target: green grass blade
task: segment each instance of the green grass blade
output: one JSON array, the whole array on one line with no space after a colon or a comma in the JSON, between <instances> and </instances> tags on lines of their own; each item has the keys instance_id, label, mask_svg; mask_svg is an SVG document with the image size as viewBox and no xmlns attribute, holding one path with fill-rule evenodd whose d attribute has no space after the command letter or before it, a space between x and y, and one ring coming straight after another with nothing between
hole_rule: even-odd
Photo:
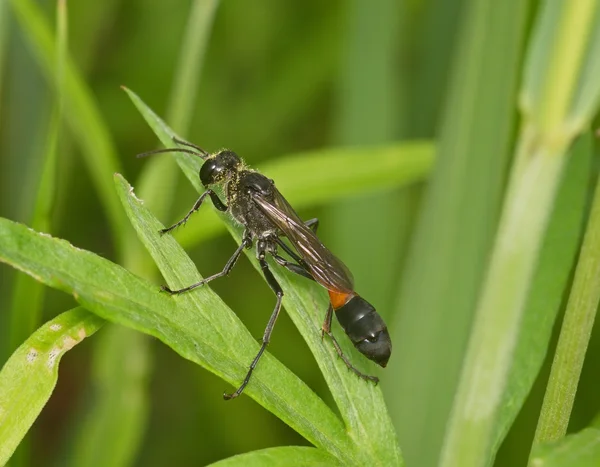
<instances>
[{"instance_id":1,"label":"green grass blade","mask_svg":"<svg viewBox=\"0 0 600 467\"><path fill-rule=\"evenodd\" d=\"M76 308L58 316L44 325L34 333L19 347L5 364L0 373L0 465L4 465L8 460L43 408L55 387L58 377L58 367L62 355L86 337L94 333L105 323L102 319L81 308Z\"/></svg>"},{"instance_id":2,"label":"green grass blade","mask_svg":"<svg viewBox=\"0 0 600 467\"><path fill-rule=\"evenodd\" d=\"M545 444L535 447L529 465L531 467L597 467L600 463L600 430L596 428L586 428L580 432L563 438L554 442Z\"/></svg>"},{"instance_id":3,"label":"green grass blade","mask_svg":"<svg viewBox=\"0 0 600 467\"><path fill-rule=\"evenodd\" d=\"M121 170L114 146L107 128L96 106L91 92L84 82L71 60L67 59L64 74L64 107L66 119L81 147L83 156L109 221L117 248L121 248L127 222L111 182L112 174ZM54 83L54 74L55 40L47 23L37 5L30 0L13 0L11 4L34 54L49 82Z\"/></svg>"},{"instance_id":4,"label":"green grass blade","mask_svg":"<svg viewBox=\"0 0 600 467\"><path fill-rule=\"evenodd\" d=\"M561 331L539 420L533 445L557 440L566 434L575 397L600 298L600 180L597 185L587 227L562 325Z\"/></svg>"},{"instance_id":5,"label":"green grass blade","mask_svg":"<svg viewBox=\"0 0 600 467\"><path fill-rule=\"evenodd\" d=\"M516 347L514 363L511 369L501 408L494 441L494 451L498 448L527 398L546 356L556 317L561 307L562 301L579 245L588 198L588 182L592 155L590 135L586 135L577 142L571 152L563 181L560 188L541 252L529 295Z\"/></svg>"},{"instance_id":6,"label":"green grass blade","mask_svg":"<svg viewBox=\"0 0 600 467\"><path fill-rule=\"evenodd\" d=\"M511 137L515 123L514 101L520 72L518 66L526 31L529 2L518 0L492 1L466 2L443 116L435 168L425 198L399 292L395 320L388 322L395 348L383 382L402 446L409 465L436 465L438 460L459 377L477 298L497 222L510 151Z\"/></svg>"},{"instance_id":7,"label":"green grass blade","mask_svg":"<svg viewBox=\"0 0 600 467\"><path fill-rule=\"evenodd\" d=\"M298 467L336 466L341 464L334 458L319 450L309 447L285 446L265 449L251 452L239 455L213 463L208 467L245 467L288 466L292 465Z\"/></svg>"},{"instance_id":8,"label":"green grass blade","mask_svg":"<svg viewBox=\"0 0 600 467\"><path fill-rule=\"evenodd\" d=\"M75 248L68 242L35 232L20 224L0 218L0 260L34 277L45 284L71 294L86 308L104 318L159 338L182 356L203 366L232 384L238 384L245 373L248 363L259 347L238 319L210 289L175 299L159 292L156 286L130 273L121 267L92 253ZM246 392L318 447L323 448L345 462L353 462L354 449L340 421L309 388L270 355L266 355ZM144 240L154 242L153 252L171 286L177 286L199 277L194 266L174 239L158 234L161 224L144 209L121 176L117 176L117 181L128 210L135 212L135 225L143 227Z\"/></svg>"},{"instance_id":9,"label":"green grass blade","mask_svg":"<svg viewBox=\"0 0 600 467\"><path fill-rule=\"evenodd\" d=\"M178 64L176 68L175 79L167 113L167 120L173 128L176 128L183 133L187 132L196 102L196 96L204 62L204 58L215 14L220 0L195 0L192 4L180 53Z\"/></svg>"},{"instance_id":10,"label":"green grass blade","mask_svg":"<svg viewBox=\"0 0 600 467\"><path fill-rule=\"evenodd\" d=\"M303 278L291 277L277 268L273 268L273 272L285 291L284 306L310 347L323 373L347 427L348 433L357 447L356 457L363 462L373 462L375 458L381 465L401 465L402 461L395 434L380 389L364 382L349 372L343 363L337 359L334 349L329 342L322 340L319 332L327 306L324 290L314 284L307 284ZM178 282L171 283L165 271L169 271L178 260L183 262L183 257L173 257L160 251L154 252L150 250L171 287L182 287L196 281L198 277L191 263L184 272L174 277ZM173 131L157 116L131 91L126 90L141 113L163 143L168 146L172 145ZM200 186L197 174L202 162L200 158L176 156L177 161L200 193L205 190ZM345 353L353 356L352 360L358 368L366 371L366 363L353 348L349 341L338 333L336 328L335 332ZM221 216L236 240L240 242L240 230L229 217ZM184 295L177 300L190 300ZM238 380L244 375L240 371ZM158 230L160 224L153 227ZM248 353L245 360L250 360ZM259 266L253 261L255 268Z\"/></svg>"}]
</instances>

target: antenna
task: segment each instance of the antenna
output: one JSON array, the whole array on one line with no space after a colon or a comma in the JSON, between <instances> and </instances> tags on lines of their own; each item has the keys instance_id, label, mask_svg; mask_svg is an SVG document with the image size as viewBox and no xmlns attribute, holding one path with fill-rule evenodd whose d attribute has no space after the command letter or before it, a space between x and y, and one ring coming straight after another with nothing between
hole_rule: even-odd
<instances>
[{"instance_id":1,"label":"antenna","mask_svg":"<svg viewBox=\"0 0 600 467\"><path fill-rule=\"evenodd\" d=\"M138 158L148 157L149 156L162 153L178 153L185 153L197 156L205 160L210 154L198 146L188 142L179 139L173 136L173 141L177 144L179 144L190 147L196 149L194 150L182 148L167 148L154 150L141 153L136 156Z\"/></svg>"}]
</instances>

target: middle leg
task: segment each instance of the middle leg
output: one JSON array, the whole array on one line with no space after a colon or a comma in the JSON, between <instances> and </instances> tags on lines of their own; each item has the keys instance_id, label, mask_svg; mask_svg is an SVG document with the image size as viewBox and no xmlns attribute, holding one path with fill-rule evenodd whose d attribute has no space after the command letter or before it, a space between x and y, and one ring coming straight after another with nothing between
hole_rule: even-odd
<instances>
[{"instance_id":1,"label":"middle leg","mask_svg":"<svg viewBox=\"0 0 600 467\"><path fill-rule=\"evenodd\" d=\"M228 261L224 267L223 270L187 287L177 290L173 290L166 286L165 285L161 286L161 290L172 295L178 295L190 291L207 283L215 279L228 275L236 263L244 249L248 248L253 244L249 234L245 233L242 242Z\"/></svg>"},{"instance_id":2,"label":"middle leg","mask_svg":"<svg viewBox=\"0 0 600 467\"><path fill-rule=\"evenodd\" d=\"M260 240L257 246L258 260L266 280L270 287L276 295L277 299L276 304L264 332L261 346L257 354L253 360L245 377L242 383L234 393L224 393L223 396L225 400L233 399L239 396L243 391L249 382L252 374L270 341L271 335L275 324L280 313L283 295L283 291L281 287L270 270L265 259L266 243L264 240Z\"/></svg>"}]
</instances>

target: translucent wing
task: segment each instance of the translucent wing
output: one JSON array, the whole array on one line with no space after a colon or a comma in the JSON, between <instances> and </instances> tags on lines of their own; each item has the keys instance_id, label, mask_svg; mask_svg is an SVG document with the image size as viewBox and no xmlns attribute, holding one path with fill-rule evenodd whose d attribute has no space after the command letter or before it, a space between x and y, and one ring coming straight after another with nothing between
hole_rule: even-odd
<instances>
[{"instance_id":1,"label":"translucent wing","mask_svg":"<svg viewBox=\"0 0 600 467\"><path fill-rule=\"evenodd\" d=\"M306 226L291 206L275 187L273 203L257 194L253 194L253 200L269 220L285 234L306 264L315 280L329 290L347 293L353 293L353 276L344 263L326 248L310 228Z\"/></svg>"}]
</instances>

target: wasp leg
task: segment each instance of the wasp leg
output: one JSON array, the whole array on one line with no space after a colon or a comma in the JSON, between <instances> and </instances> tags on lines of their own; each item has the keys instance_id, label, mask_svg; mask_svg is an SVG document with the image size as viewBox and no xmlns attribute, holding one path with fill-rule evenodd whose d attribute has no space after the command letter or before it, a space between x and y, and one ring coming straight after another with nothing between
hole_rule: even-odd
<instances>
[{"instance_id":1,"label":"wasp leg","mask_svg":"<svg viewBox=\"0 0 600 467\"><path fill-rule=\"evenodd\" d=\"M299 267L303 268L304 270L308 272L309 268L303 259L299 257L297 253L292 250L289 246L278 237L274 237L274 239L277 243L292 259L298 263ZM304 276L304 277L308 277L301 273L296 271L292 271ZM310 279L313 279L312 274ZM288 266L283 266L286 267Z\"/></svg>"},{"instance_id":2,"label":"wasp leg","mask_svg":"<svg viewBox=\"0 0 600 467\"><path fill-rule=\"evenodd\" d=\"M289 261L277 254L272 254L273 257L278 264L284 267L290 271L297 274L314 281L314 278L307 269L300 265Z\"/></svg>"},{"instance_id":3,"label":"wasp leg","mask_svg":"<svg viewBox=\"0 0 600 467\"><path fill-rule=\"evenodd\" d=\"M330 303L327 312L322 328L321 334L322 338L325 334L329 336L339 357L341 358L349 370L350 370L362 379L375 382L377 384L380 380L375 376L367 375L363 373L352 365L350 361L343 352L340 346L331 331L331 325L333 313L333 307Z\"/></svg>"},{"instance_id":4,"label":"wasp leg","mask_svg":"<svg viewBox=\"0 0 600 467\"><path fill-rule=\"evenodd\" d=\"M252 374L270 341L272 332L277 319L280 313L283 295L283 290L271 272L265 259L265 246L262 240L258 246L258 257L261 268L269 286L277 296L277 301L274 309L264 332L260 349L252 362L246 375L242 383L236 391L230 394L225 392L223 396L225 400L233 399L239 396L243 391L249 382Z\"/></svg>"},{"instance_id":5,"label":"wasp leg","mask_svg":"<svg viewBox=\"0 0 600 467\"><path fill-rule=\"evenodd\" d=\"M167 233L183 224L185 224L193 213L195 213L201 206L206 196L210 196L213 203L216 208L221 211L225 211L229 208L221 201L216 193L211 189L207 189L198 199L191 210L187 213L185 217L178 222L167 228L158 231L162 234Z\"/></svg>"},{"instance_id":6,"label":"wasp leg","mask_svg":"<svg viewBox=\"0 0 600 467\"><path fill-rule=\"evenodd\" d=\"M215 279L228 275L241 255L244 248L249 248L252 244L250 236L245 236L240 245L228 261L221 272L217 273L187 287L177 290L172 290L166 286L162 285L161 290L170 294L171 295L178 295L190 291L207 283Z\"/></svg>"}]
</instances>

